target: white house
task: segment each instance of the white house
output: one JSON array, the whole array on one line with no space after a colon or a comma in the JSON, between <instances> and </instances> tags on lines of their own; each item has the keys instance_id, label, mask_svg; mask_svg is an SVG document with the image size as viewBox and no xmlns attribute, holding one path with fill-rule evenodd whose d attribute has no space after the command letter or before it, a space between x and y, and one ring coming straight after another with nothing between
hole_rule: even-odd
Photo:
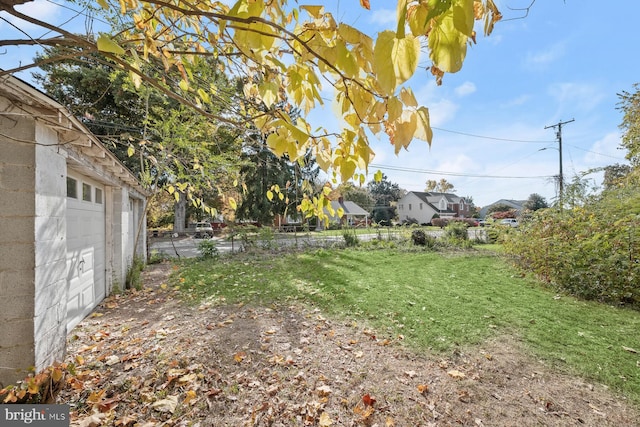
<instances>
[{"instance_id":1,"label":"white house","mask_svg":"<svg viewBox=\"0 0 640 427\"><path fill-rule=\"evenodd\" d=\"M39 370L64 356L67 333L99 304L117 286L124 286L127 271L135 253L146 257L145 203L147 194L133 174L76 119L63 106L28 84L11 76L1 76L0 81L0 324L0 387L24 377L29 366Z\"/></svg>"},{"instance_id":2,"label":"white house","mask_svg":"<svg viewBox=\"0 0 640 427\"><path fill-rule=\"evenodd\" d=\"M400 223L416 221L420 224L430 223L433 217L438 214L440 218L465 218L469 216L470 210L470 204L463 198L451 193L427 192L414 192L413 191L405 194L397 203L398 217Z\"/></svg>"}]
</instances>

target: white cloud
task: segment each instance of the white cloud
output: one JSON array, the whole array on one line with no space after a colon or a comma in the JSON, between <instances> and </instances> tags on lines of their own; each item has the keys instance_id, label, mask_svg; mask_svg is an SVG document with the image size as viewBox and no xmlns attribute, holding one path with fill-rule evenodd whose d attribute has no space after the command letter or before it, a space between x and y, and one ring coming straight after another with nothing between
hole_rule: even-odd
<instances>
[{"instance_id":1,"label":"white cloud","mask_svg":"<svg viewBox=\"0 0 640 427\"><path fill-rule=\"evenodd\" d=\"M35 19L49 23L55 23L57 18L61 15L61 10L60 6L45 0L37 0L15 6L17 11ZM7 29L13 26L18 27L20 30L28 32L37 29L42 30L42 27L30 23L3 12L0 16L1 16L9 22L11 26L3 25L4 29Z\"/></svg>"},{"instance_id":2,"label":"white cloud","mask_svg":"<svg viewBox=\"0 0 640 427\"><path fill-rule=\"evenodd\" d=\"M523 105L531 99L531 95L525 94L523 94L506 102L502 104L501 105L502 108L509 108Z\"/></svg>"},{"instance_id":3,"label":"white cloud","mask_svg":"<svg viewBox=\"0 0 640 427\"><path fill-rule=\"evenodd\" d=\"M459 97L463 97L470 94L474 93L476 91L476 87L474 83L467 81L465 82L454 89L455 94Z\"/></svg>"},{"instance_id":4,"label":"white cloud","mask_svg":"<svg viewBox=\"0 0 640 427\"><path fill-rule=\"evenodd\" d=\"M589 151L584 158L585 162L590 165L600 165L604 163L607 164L618 162L624 162L625 151L619 149L621 141L621 135L618 131L614 131L607 134L602 138L594 142Z\"/></svg>"},{"instance_id":5,"label":"white cloud","mask_svg":"<svg viewBox=\"0 0 640 427\"><path fill-rule=\"evenodd\" d=\"M577 83L569 82L564 83L558 83L550 85L548 91L551 96L554 97L559 104L559 108L562 109L564 105L569 105L572 110L579 109L588 112L595 109L605 97L605 94L595 85Z\"/></svg>"},{"instance_id":6,"label":"white cloud","mask_svg":"<svg viewBox=\"0 0 640 427\"><path fill-rule=\"evenodd\" d=\"M566 48L566 44L564 42L560 42L553 45L549 47L543 51L535 52L529 52L525 59L525 65L535 67L541 68L545 68L563 56L564 56Z\"/></svg>"}]
</instances>

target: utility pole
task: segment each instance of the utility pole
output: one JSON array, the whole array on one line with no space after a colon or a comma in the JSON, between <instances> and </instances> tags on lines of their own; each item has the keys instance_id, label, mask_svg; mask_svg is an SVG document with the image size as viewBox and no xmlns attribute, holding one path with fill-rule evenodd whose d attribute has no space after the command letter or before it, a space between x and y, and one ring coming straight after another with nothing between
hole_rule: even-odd
<instances>
[{"instance_id":1,"label":"utility pole","mask_svg":"<svg viewBox=\"0 0 640 427\"><path fill-rule=\"evenodd\" d=\"M563 203L563 189L564 185L563 174L562 144L562 125L573 122L576 119L572 119L564 122L561 121L554 125L545 126L545 129L552 128L557 128L557 132L556 134L558 143L559 159L559 180L558 178L559 186L559 198L558 198L560 209L562 209Z\"/></svg>"}]
</instances>

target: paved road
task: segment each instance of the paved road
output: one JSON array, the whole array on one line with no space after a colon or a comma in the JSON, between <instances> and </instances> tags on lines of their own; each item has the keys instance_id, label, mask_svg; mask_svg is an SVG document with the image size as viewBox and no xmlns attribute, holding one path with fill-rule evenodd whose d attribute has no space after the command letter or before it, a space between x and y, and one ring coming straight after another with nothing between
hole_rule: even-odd
<instances>
[{"instance_id":1,"label":"paved road","mask_svg":"<svg viewBox=\"0 0 640 427\"><path fill-rule=\"evenodd\" d=\"M177 257L176 252L181 257L196 257L200 255L198 244L203 240L190 237L180 237L175 239L163 238L151 238L150 249L151 253L156 252L169 257ZM270 243L278 246L291 245L299 245L316 246L327 245L344 241L343 235L323 236L301 234L295 235L287 233L285 234L276 234L274 241ZM241 242L237 240L233 242L227 240L219 237L212 238L216 243L217 250L221 253L225 253L242 250ZM484 231L483 228L469 228L469 238L474 240L477 236L481 238ZM374 232L369 234L359 234L357 238L361 241L367 241L377 238L378 234ZM443 230L431 230L429 233L435 237L442 236ZM387 233L383 230L380 235L383 239L388 237Z\"/></svg>"}]
</instances>

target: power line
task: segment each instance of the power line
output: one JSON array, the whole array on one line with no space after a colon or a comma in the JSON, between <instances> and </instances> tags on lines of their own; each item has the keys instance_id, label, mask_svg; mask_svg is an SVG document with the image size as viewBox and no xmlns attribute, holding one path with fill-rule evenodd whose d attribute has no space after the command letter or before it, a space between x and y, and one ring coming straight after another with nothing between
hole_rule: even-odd
<instances>
[{"instance_id":1,"label":"power line","mask_svg":"<svg viewBox=\"0 0 640 427\"><path fill-rule=\"evenodd\" d=\"M432 127L432 129L441 131L451 133L477 138L509 142L531 143L542 144L546 144L551 143L556 141L529 140L524 140L504 138L493 137L474 134L457 131L440 128L436 127Z\"/></svg>"},{"instance_id":2,"label":"power line","mask_svg":"<svg viewBox=\"0 0 640 427\"><path fill-rule=\"evenodd\" d=\"M565 145L567 145L575 149L583 151L589 153L594 154L605 157L611 158L617 160L623 161L626 159L618 157L601 153L595 152L590 150L584 149L580 147L565 143Z\"/></svg>"},{"instance_id":3,"label":"power line","mask_svg":"<svg viewBox=\"0 0 640 427\"><path fill-rule=\"evenodd\" d=\"M385 165L371 164L369 166L380 169L404 172L418 173L434 175L456 176L461 177L481 178L500 179L546 179L554 177L547 175L537 176L515 176L493 175L468 174L464 173L451 172L432 170L410 168Z\"/></svg>"}]
</instances>

